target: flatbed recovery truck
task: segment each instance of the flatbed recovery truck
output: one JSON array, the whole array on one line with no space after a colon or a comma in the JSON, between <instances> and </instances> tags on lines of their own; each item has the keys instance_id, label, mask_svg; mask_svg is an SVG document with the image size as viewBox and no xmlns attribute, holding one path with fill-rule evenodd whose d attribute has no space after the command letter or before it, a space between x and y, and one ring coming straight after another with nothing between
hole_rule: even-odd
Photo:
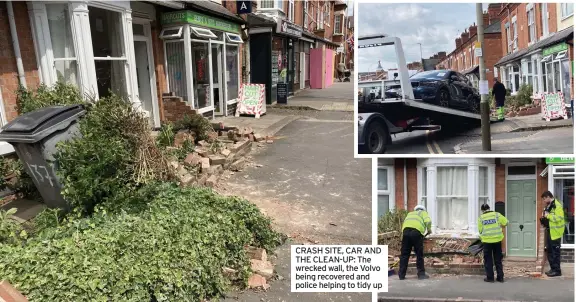
<instances>
[{"instance_id":1,"label":"flatbed recovery truck","mask_svg":"<svg viewBox=\"0 0 576 302\"><path fill-rule=\"evenodd\" d=\"M479 125L481 121L480 114L433 104L427 103L419 99L415 99L407 68L401 41L398 37L390 37L386 35L375 35L371 36L359 37L358 47L359 51L366 48L390 46L394 47L398 68L398 72L394 74L394 79L390 79L374 81L358 81L359 92L358 99L358 154L380 154L385 153L387 148L392 142L392 134L422 130L441 130L442 126L455 126L469 124ZM391 89L396 91L393 95L386 93Z\"/></svg>"}]
</instances>

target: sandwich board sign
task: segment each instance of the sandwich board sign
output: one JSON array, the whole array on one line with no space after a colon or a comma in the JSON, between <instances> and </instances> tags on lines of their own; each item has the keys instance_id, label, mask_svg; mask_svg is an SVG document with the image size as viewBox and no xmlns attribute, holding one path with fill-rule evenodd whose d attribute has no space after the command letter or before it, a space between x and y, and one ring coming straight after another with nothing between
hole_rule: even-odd
<instances>
[{"instance_id":1,"label":"sandwich board sign","mask_svg":"<svg viewBox=\"0 0 576 302\"><path fill-rule=\"evenodd\" d=\"M265 84L242 84L239 93L239 100L235 115L238 118L240 114L253 115L258 119L262 114L266 113L265 94Z\"/></svg>"},{"instance_id":2,"label":"sandwich board sign","mask_svg":"<svg viewBox=\"0 0 576 302\"><path fill-rule=\"evenodd\" d=\"M567 113L566 106L562 92L558 92L554 93L544 93L541 104L542 108L541 113L542 111L542 118L548 121L559 118L568 119L568 115Z\"/></svg>"}]
</instances>

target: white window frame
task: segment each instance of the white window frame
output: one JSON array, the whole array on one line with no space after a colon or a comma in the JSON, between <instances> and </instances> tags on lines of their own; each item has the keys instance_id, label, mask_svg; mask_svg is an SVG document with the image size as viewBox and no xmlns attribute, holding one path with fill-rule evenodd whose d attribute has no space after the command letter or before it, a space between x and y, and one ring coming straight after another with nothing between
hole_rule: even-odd
<instances>
[{"instance_id":1,"label":"white window frame","mask_svg":"<svg viewBox=\"0 0 576 302\"><path fill-rule=\"evenodd\" d=\"M531 3L526 6L527 13L528 29L528 36L529 46L537 41L536 25L535 20L535 9L534 4Z\"/></svg>"},{"instance_id":2,"label":"white window frame","mask_svg":"<svg viewBox=\"0 0 576 302\"><path fill-rule=\"evenodd\" d=\"M217 39L217 36L211 30L203 28L192 26L190 26L190 31L192 36L193 35L197 38L213 39Z\"/></svg>"},{"instance_id":3,"label":"white window frame","mask_svg":"<svg viewBox=\"0 0 576 302\"><path fill-rule=\"evenodd\" d=\"M378 196L388 196L389 204L389 211L395 210L395 192L394 165L383 165L378 161L378 172L385 169L387 172L388 190L378 190L378 179L376 184L377 194L377 198L376 202L378 202ZM377 176L380 173L376 173Z\"/></svg>"},{"instance_id":4,"label":"white window frame","mask_svg":"<svg viewBox=\"0 0 576 302\"><path fill-rule=\"evenodd\" d=\"M335 14L334 23L334 34L337 35L342 35L343 33L343 26L344 15L342 14ZM340 24L337 27L337 22L338 20Z\"/></svg>"},{"instance_id":5,"label":"white window frame","mask_svg":"<svg viewBox=\"0 0 576 302\"><path fill-rule=\"evenodd\" d=\"M5 105L3 99L1 86L0 89L0 127L1 127L5 126L8 122L7 121L5 110ZM6 142L0 142L0 156L6 155L15 152L15 151L12 145Z\"/></svg>"},{"instance_id":6,"label":"white window frame","mask_svg":"<svg viewBox=\"0 0 576 302\"><path fill-rule=\"evenodd\" d=\"M423 178L423 168L427 169L427 197L427 208L432 220L432 230L433 234L453 234L457 236L464 235L468 235L474 237L478 235L477 224L477 219L480 215L479 202L479 167L487 167L488 175L488 203L492 209L495 204L495 168L494 159L484 158L423 158L418 161L417 167L418 171L417 175L418 181L418 204L422 204L423 192L421 187ZM457 167L459 166L466 166L468 170L467 178L468 190L467 196L468 198L468 211L467 215L468 223L468 230L442 230L438 229L437 194L437 168L442 167Z\"/></svg>"},{"instance_id":7,"label":"white window frame","mask_svg":"<svg viewBox=\"0 0 576 302\"><path fill-rule=\"evenodd\" d=\"M316 27L318 30L323 30L324 28L324 7L325 5L320 6L320 4L316 4L318 5L316 10L317 14L317 18Z\"/></svg>"},{"instance_id":8,"label":"white window frame","mask_svg":"<svg viewBox=\"0 0 576 302\"><path fill-rule=\"evenodd\" d=\"M180 39L182 38L183 30L183 26L180 26L176 27L163 28L160 34L160 39ZM166 34L166 31L172 30L176 30L174 29L178 29L178 32L174 34Z\"/></svg>"},{"instance_id":9,"label":"white window frame","mask_svg":"<svg viewBox=\"0 0 576 302\"><path fill-rule=\"evenodd\" d=\"M241 85L241 72L240 49L240 45L243 41L241 43L235 42L237 43L226 43L223 47L224 58L226 58L226 46L231 46L237 48L237 53L236 57L238 69L237 71L238 73L239 89ZM224 115L227 116L228 114L227 106L237 103L240 95L239 92L237 98L228 101L228 86L227 82L228 82L226 78L223 79L225 89L224 91L225 93L224 98L226 102L224 110ZM228 69L225 61L223 65L224 69L224 74L228 74ZM230 35L236 35L235 33ZM236 36L240 37L239 35ZM228 38L225 39L228 40ZM224 33L227 34L229 33Z\"/></svg>"},{"instance_id":10,"label":"white window frame","mask_svg":"<svg viewBox=\"0 0 576 302\"><path fill-rule=\"evenodd\" d=\"M513 37L513 51L516 51L518 48L518 31L517 22L517 18L515 15L512 19Z\"/></svg>"},{"instance_id":11,"label":"white window frame","mask_svg":"<svg viewBox=\"0 0 576 302\"><path fill-rule=\"evenodd\" d=\"M561 9L561 21L562 21L573 16L574 14L574 3L560 3ZM568 10L570 7L571 11L569 13Z\"/></svg>"},{"instance_id":12,"label":"white window frame","mask_svg":"<svg viewBox=\"0 0 576 302\"><path fill-rule=\"evenodd\" d=\"M132 15L129 1L101 2L72 1L67 2L68 10L71 15L71 28L77 61L78 85L80 90L83 95L99 98L97 87L97 82L95 66L95 60L125 60L125 68L124 73L127 96L135 107L140 107L141 103L135 91L137 86L132 27ZM104 58L94 57L92 39L90 28L89 13L90 7L111 11L119 14L119 27L124 57ZM41 59L38 67L43 83L49 86L54 85L57 80L53 68L55 60L52 55L51 39L48 24L45 2L29 2L28 4L35 48Z\"/></svg>"},{"instance_id":13,"label":"white window frame","mask_svg":"<svg viewBox=\"0 0 576 302\"><path fill-rule=\"evenodd\" d=\"M295 22L294 17L295 19L295 4L294 0L289 0L288 3L288 17L289 21L294 22Z\"/></svg>"},{"instance_id":14,"label":"white window frame","mask_svg":"<svg viewBox=\"0 0 576 302\"><path fill-rule=\"evenodd\" d=\"M269 1L258 0L258 4L257 9L260 11L264 11L269 10L267 11L276 10L284 12L283 5L282 7L283 1L281 0L267 0ZM262 3L264 2L272 2L273 6L274 7L263 7Z\"/></svg>"},{"instance_id":15,"label":"white window frame","mask_svg":"<svg viewBox=\"0 0 576 302\"><path fill-rule=\"evenodd\" d=\"M510 24L508 21L505 25L505 30L507 41L507 52L508 54L513 52L513 48L512 45L513 43L511 39L511 29Z\"/></svg>"},{"instance_id":16,"label":"white window frame","mask_svg":"<svg viewBox=\"0 0 576 302\"><path fill-rule=\"evenodd\" d=\"M308 29L308 21L309 17L308 14L309 6L309 2L308 0L304 0L303 9L304 14L303 23L304 23L303 25L304 29Z\"/></svg>"},{"instance_id":17,"label":"white window frame","mask_svg":"<svg viewBox=\"0 0 576 302\"><path fill-rule=\"evenodd\" d=\"M242 44L244 43L240 35L232 33L225 32L226 42L229 44Z\"/></svg>"},{"instance_id":18,"label":"white window frame","mask_svg":"<svg viewBox=\"0 0 576 302\"><path fill-rule=\"evenodd\" d=\"M542 30L542 34L541 38L545 37L549 35L549 21L548 23L549 16L547 3L540 3L540 7L541 11L540 10L541 16Z\"/></svg>"},{"instance_id":19,"label":"white window frame","mask_svg":"<svg viewBox=\"0 0 576 302\"><path fill-rule=\"evenodd\" d=\"M561 60L566 58L568 53L568 50L563 50L565 51L558 52L555 56L554 60Z\"/></svg>"}]
</instances>

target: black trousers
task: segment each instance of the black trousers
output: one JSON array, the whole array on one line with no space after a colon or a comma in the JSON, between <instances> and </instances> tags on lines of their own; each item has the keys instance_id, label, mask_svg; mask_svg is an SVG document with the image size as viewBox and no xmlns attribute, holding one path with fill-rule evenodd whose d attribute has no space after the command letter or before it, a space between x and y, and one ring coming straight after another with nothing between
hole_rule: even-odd
<instances>
[{"instance_id":1,"label":"black trousers","mask_svg":"<svg viewBox=\"0 0 576 302\"><path fill-rule=\"evenodd\" d=\"M416 255L417 259L416 263L419 277L425 274L424 262L423 251L423 236L418 230L411 228L405 228L403 232L402 244L401 249L401 254L399 268L399 277L404 278L406 274L407 269L410 255L413 247Z\"/></svg>"},{"instance_id":2,"label":"black trousers","mask_svg":"<svg viewBox=\"0 0 576 302\"><path fill-rule=\"evenodd\" d=\"M496 243L483 243L484 263L485 270L487 279L494 280L494 265L496 268L497 278L502 280L504 276L503 269L502 258L503 260L502 245L501 241Z\"/></svg>"},{"instance_id":3,"label":"black trousers","mask_svg":"<svg viewBox=\"0 0 576 302\"><path fill-rule=\"evenodd\" d=\"M550 233L549 229L546 229L546 246L547 256L551 271L557 272L561 273L560 262L560 255L561 237L555 240L551 240Z\"/></svg>"}]
</instances>

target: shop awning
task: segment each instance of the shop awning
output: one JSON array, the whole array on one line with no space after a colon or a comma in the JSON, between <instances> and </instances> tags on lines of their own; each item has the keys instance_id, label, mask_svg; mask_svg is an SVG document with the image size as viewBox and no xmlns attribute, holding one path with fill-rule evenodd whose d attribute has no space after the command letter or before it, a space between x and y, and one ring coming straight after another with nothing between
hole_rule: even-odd
<instances>
[{"instance_id":1,"label":"shop awning","mask_svg":"<svg viewBox=\"0 0 576 302\"><path fill-rule=\"evenodd\" d=\"M479 70L479 66L477 65L474 66L461 72L463 75L467 75L473 73L477 73Z\"/></svg>"},{"instance_id":2,"label":"shop awning","mask_svg":"<svg viewBox=\"0 0 576 302\"><path fill-rule=\"evenodd\" d=\"M531 53L536 50L555 44L573 37L573 25L567 28L558 32L552 34L546 38L526 48L507 55L500 59L494 66L500 66L512 61L519 59L525 55Z\"/></svg>"},{"instance_id":3,"label":"shop awning","mask_svg":"<svg viewBox=\"0 0 576 302\"><path fill-rule=\"evenodd\" d=\"M267 27L273 27L277 25L276 21L273 18L258 14L248 14L247 16L247 20L248 28Z\"/></svg>"}]
</instances>

